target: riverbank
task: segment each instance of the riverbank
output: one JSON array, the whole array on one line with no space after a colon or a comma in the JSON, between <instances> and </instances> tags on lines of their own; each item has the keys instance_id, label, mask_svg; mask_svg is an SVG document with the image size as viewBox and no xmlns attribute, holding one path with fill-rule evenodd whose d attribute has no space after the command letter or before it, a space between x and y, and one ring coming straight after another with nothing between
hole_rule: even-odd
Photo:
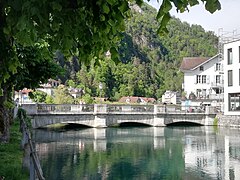
<instances>
[{"instance_id":1,"label":"riverbank","mask_svg":"<svg viewBox=\"0 0 240 180\"><path fill-rule=\"evenodd\" d=\"M0 143L0 177L4 177L7 180L17 180L21 179L22 180L29 179L29 175L27 171L22 169L22 164L23 152L20 147L21 139L21 133L19 130L19 122L14 120L14 124L11 126L10 131L10 141L8 144L4 144Z\"/></svg>"}]
</instances>

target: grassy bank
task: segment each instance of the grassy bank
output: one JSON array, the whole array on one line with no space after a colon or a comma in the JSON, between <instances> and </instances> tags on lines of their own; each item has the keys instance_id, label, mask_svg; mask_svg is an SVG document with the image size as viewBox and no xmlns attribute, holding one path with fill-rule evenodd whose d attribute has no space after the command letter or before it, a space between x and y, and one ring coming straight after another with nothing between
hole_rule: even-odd
<instances>
[{"instance_id":1,"label":"grassy bank","mask_svg":"<svg viewBox=\"0 0 240 180\"><path fill-rule=\"evenodd\" d=\"M23 152L20 147L21 139L21 132L19 132L19 122L15 121L10 130L10 140L9 144L4 144L0 143L0 177L3 176L7 180L25 180L29 179L29 175L27 171L23 171L22 168L22 162Z\"/></svg>"}]
</instances>

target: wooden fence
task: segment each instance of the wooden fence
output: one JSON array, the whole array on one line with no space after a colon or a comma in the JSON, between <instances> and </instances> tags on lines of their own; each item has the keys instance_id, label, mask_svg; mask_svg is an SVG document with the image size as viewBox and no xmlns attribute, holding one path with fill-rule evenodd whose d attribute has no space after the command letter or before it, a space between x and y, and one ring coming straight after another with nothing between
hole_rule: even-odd
<instances>
[{"instance_id":1,"label":"wooden fence","mask_svg":"<svg viewBox=\"0 0 240 180\"><path fill-rule=\"evenodd\" d=\"M20 130L22 133L23 134L22 143L21 145L28 154L28 151L30 151L29 156L31 156L27 159L30 159L30 165L29 169L30 173L30 180L35 180L36 178L36 177L40 180L45 180L40 163L40 162L37 155L32 141L30 132L25 120L26 118L26 113L23 109L19 109L18 111L18 115L17 115L20 121ZM29 147L30 149L31 150L27 150L26 147Z\"/></svg>"}]
</instances>

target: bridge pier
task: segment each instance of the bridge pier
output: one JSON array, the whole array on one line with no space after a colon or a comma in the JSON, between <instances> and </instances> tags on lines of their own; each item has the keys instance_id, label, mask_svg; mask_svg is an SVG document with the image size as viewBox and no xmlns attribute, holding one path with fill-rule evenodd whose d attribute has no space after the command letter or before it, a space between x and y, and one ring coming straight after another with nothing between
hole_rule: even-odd
<instances>
[{"instance_id":1,"label":"bridge pier","mask_svg":"<svg viewBox=\"0 0 240 180\"><path fill-rule=\"evenodd\" d=\"M206 126L210 126L214 125L214 120L216 116L215 114L210 113L210 109L211 110L209 106L206 106L205 114L205 118L204 125Z\"/></svg>"},{"instance_id":2,"label":"bridge pier","mask_svg":"<svg viewBox=\"0 0 240 180\"><path fill-rule=\"evenodd\" d=\"M94 118L94 123L93 123L95 128L103 128L107 127L106 118L107 120L107 105L105 104L94 104L94 114L93 112Z\"/></svg>"},{"instance_id":3,"label":"bridge pier","mask_svg":"<svg viewBox=\"0 0 240 180\"><path fill-rule=\"evenodd\" d=\"M153 126L156 127L162 126L166 126L164 122L165 120L164 116L159 116L159 108L158 110L159 106L155 105L154 106L154 113ZM160 111L162 112L166 112L166 110L165 106L163 107L162 107Z\"/></svg>"}]
</instances>

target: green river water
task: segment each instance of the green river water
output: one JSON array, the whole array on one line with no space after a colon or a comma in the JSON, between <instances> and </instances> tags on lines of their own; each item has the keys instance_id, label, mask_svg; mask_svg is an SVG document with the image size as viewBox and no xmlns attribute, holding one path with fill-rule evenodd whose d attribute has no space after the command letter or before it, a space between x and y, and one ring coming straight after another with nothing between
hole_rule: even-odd
<instances>
[{"instance_id":1,"label":"green river water","mask_svg":"<svg viewBox=\"0 0 240 180\"><path fill-rule=\"evenodd\" d=\"M130 179L143 180L148 179L171 180L198 180L202 179L211 180L227 180L240 179L240 129L234 129L207 127L139 127L109 128L97 129L93 128L64 130L58 131L42 129L33 131L33 138L36 143L36 147L42 167L44 175L47 180L96 180L101 180L110 179L117 180Z\"/></svg>"}]
</instances>

